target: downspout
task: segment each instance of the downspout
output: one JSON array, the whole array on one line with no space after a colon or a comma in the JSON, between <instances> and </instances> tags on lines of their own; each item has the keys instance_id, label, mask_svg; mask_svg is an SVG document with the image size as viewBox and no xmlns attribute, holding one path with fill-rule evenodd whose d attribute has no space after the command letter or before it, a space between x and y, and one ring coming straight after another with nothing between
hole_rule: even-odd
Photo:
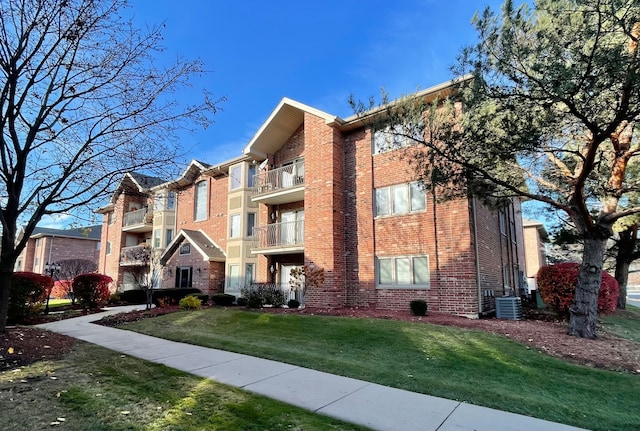
<instances>
[{"instance_id":1,"label":"downspout","mask_svg":"<svg viewBox=\"0 0 640 431\"><path fill-rule=\"evenodd\" d=\"M437 207L436 188L432 184L433 208L433 214L434 236L435 255L436 275L437 288L438 296L438 311L442 313L442 287L440 273L439 248L438 233L437 229L438 223L437 211Z\"/></svg>"},{"instance_id":2,"label":"downspout","mask_svg":"<svg viewBox=\"0 0 640 431\"><path fill-rule=\"evenodd\" d=\"M482 306L482 300L483 300L481 288L480 272L479 251L477 229L477 223L476 210L475 197L473 194L471 197L472 223L473 236L474 246L475 262L476 270L476 281L478 296L478 318L483 313Z\"/></svg>"}]
</instances>

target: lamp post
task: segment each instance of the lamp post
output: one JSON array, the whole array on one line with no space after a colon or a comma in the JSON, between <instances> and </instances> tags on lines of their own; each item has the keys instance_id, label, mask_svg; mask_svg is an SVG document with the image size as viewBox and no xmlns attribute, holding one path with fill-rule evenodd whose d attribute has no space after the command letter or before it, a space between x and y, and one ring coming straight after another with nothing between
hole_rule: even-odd
<instances>
[{"instance_id":1,"label":"lamp post","mask_svg":"<svg viewBox=\"0 0 640 431\"><path fill-rule=\"evenodd\" d=\"M56 263L51 263L47 262L44 267L46 273L53 279L54 279L54 275L59 274L61 267L61 265ZM49 303L51 291L53 287L50 289L48 289L47 293L47 297L45 309L45 314L49 314Z\"/></svg>"}]
</instances>

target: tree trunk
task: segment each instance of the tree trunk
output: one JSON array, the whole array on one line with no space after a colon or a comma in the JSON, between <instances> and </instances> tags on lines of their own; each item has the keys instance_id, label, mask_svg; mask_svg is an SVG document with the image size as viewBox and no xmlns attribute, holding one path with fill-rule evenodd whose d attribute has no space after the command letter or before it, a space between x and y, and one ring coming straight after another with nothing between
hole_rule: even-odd
<instances>
[{"instance_id":1,"label":"tree trunk","mask_svg":"<svg viewBox=\"0 0 640 431\"><path fill-rule=\"evenodd\" d=\"M637 256L634 256L636 247L637 227L638 229L638 225L634 225L629 228L619 233L619 239L617 245L616 263L615 272L615 278L618 282L619 286L619 295L617 305L617 309L625 309L626 305L627 287L630 264Z\"/></svg>"},{"instance_id":2,"label":"tree trunk","mask_svg":"<svg viewBox=\"0 0 640 431\"><path fill-rule=\"evenodd\" d=\"M619 294L617 304L617 309L626 309L627 286L630 263L626 260L616 260L615 274L615 278L618 282L619 286Z\"/></svg>"},{"instance_id":3,"label":"tree trunk","mask_svg":"<svg viewBox=\"0 0 640 431\"><path fill-rule=\"evenodd\" d=\"M569 335L592 339L596 339L597 302L601 281L606 239L599 236L592 237L591 235L587 235L584 242L583 260L581 265L573 304L570 308L570 318L568 332Z\"/></svg>"},{"instance_id":4,"label":"tree trunk","mask_svg":"<svg viewBox=\"0 0 640 431\"><path fill-rule=\"evenodd\" d=\"M0 333L4 333L6 330L6 325L8 314L10 290L13 272L13 268L2 262L0 265Z\"/></svg>"}]
</instances>

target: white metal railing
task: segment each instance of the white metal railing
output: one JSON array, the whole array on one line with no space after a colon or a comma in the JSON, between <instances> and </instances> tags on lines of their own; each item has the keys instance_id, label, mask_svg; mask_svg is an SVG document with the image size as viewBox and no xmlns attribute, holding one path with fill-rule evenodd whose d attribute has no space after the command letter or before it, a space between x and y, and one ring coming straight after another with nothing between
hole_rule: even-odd
<instances>
[{"instance_id":1,"label":"white metal railing","mask_svg":"<svg viewBox=\"0 0 640 431\"><path fill-rule=\"evenodd\" d=\"M280 247L287 246L304 245L304 220L298 220L298 221L278 223L269 224L265 226L255 227L253 231L254 241L253 248L259 248Z\"/></svg>"},{"instance_id":2,"label":"white metal railing","mask_svg":"<svg viewBox=\"0 0 640 431\"><path fill-rule=\"evenodd\" d=\"M270 193L277 191L304 185L304 161L298 161L298 162L257 174L253 177L254 191L254 195L258 195Z\"/></svg>"},{"instance_id":3,"label":"white metal railing","mask_svg":"<svg viewBox=\"0 0 640 431\"><path fill-rule=\"evenodd\" d=\"M145 223L147 219L147 215L148 211L147 208L142 208L142 209L131 211L124 214L123 221L123 226L126 227Z\"/></svg>"}]
</instances>

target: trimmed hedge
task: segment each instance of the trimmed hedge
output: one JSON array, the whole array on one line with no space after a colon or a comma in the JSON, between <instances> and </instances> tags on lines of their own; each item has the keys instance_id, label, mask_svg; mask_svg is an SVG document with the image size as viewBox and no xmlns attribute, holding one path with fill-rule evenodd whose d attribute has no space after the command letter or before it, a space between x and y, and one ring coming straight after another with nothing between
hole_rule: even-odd
<instances>
[{"instance_id":1,"label":"trimmed hedge","mask_svg":"<svg viewBox=\"0 0 640 431\"><path fill-rule=\"evenodd\" d=\"M211 296L214 304L220 306L232 306L236 298L234 295L222 293L217 293Z\"/></svg>"},{"instance_id":2,"label":"trimmed hedge","mask_svg":"<svg viewBox=\"0 0 640 431\"><path fill-rule=\"evenodd\" d=\"M177 305L181 299L189 295L195 296L204 303L208 302L209 297L197 288L170 288L166 289L154 289L152 293L152 303L157 306L159 306L159 298L167 305ZM121 292L120 296L121 300L131 304L146 304L146 293L140 289L136 289L134 290L128 290Z\"/></svg>"},{"instance_id":3,"label":"trimmed hedge","mask_svg":"<svg viewBox=\"0 0 640 431\"><path fill-rule=\"evenodd\" d=\"M426 316L428 307L426 301L419 299L416 300L414 300L410 301L410 308L413 315L418 316Z\"/></svg>"},{"instance_id":4,"label":"trimmed hedge","mask_svg":"<svg viewBox=\"0 0 640 431\"><path fill-rule=\"evenodd\" d=\"M561 314L567 314L569 309L572 304L577 284L580 266L579 263L567 262L554 265L543 266L539 270L537 276L537 283L539 292L543 301L549 306ZM616 310L619 291L619 287L615 278L605 271L603 271L601 284L598 297L598 312L605 313L610 313Z\"/></svg>"},{"instance_id":5,"label":"trimmed hedge","mask_svg":"<svg viewBox=\"0 0 640 431\"><path fill-rule=\"evenodd\" d=\"M97 273L86 273L78 275L74 278L72 283L74 295L77 298L78 302L86 308L94 309L107 303L109 299L110 293L109 286L113 279L109 276Z\"/></svg>"},{"instance_id":6,"label":"trimmed hedge","mask_svg":"<svg viewBox=\"0 0 640 431\"><path fill-rule=\"evenodd\" d=\"M53 287L54 283L52 277L31 272L14 272L12 277L8 308L8 322L17 322L29 316L36 315L40 312L41 305L46 301L47 295L47 291Z\"/></svg>"}]
</instances>

